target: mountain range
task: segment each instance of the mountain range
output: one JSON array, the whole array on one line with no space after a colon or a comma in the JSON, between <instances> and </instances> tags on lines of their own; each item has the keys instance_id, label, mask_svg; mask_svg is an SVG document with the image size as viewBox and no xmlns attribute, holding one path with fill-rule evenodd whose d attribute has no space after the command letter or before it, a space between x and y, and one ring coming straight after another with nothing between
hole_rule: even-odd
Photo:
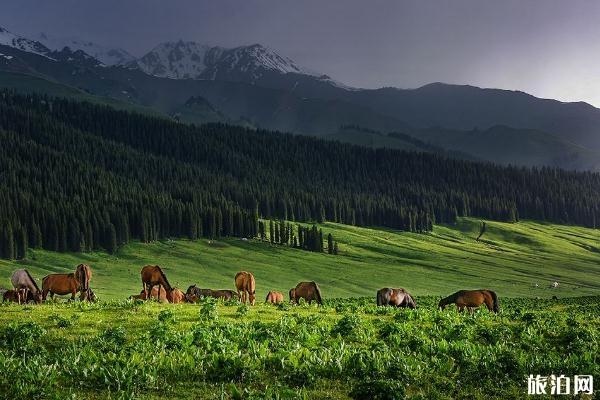
<instances>
[{"instance_id":1,"label":"mountain range","mask_svg":"<svg viewBox=\"0 0 600 400\"><path fill-rule=\"evenodd\" d=\"M399 89L395 88L367 89L352 88L302 66L273 50L259 44L229 48L183 41L161 43L138 59L121 48L111 48L75 38L66 39L43 34L31 39L0 29L0 85L22 91L34 91L109 103L125 108L160 114L187 123L219 122L317 136L373 147L390 147L418 151L441 152L449 156L528 166L554 166L569 169L600 171L600 110L586 103L569 103L537 98L523 92L434 83L415 89Z\"/></svg>"}]
</instances>

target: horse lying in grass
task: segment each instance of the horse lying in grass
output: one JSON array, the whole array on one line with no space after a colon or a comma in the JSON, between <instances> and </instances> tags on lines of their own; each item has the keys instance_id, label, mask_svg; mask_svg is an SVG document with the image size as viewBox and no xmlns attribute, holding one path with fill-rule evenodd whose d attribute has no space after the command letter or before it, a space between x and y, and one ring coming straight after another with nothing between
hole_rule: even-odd
<instances>
[{"instance_id":1,"label":"horse lying in grass","mask_svg":"<svg viewBox=\"0 0 600 400\"><path fill-rule=\"evenodd\" d=\"M282 293L277 291L269 291L266 298L265 303L278 304L283 303L284 299L284 297Z\"/></svg>"},{"instance_id":2,"label":"horse lying in grass","mask_svg":"<svg viewBox=\"0 0 600 400\"><path fill-rule=\"evenodd\" d=\"M499 313L499 303L498 298L495 292L487 289L483 289L479 290L461 290L445 298L441 299L437 307L442 310L449 304L456 304L458 311L461 312L466 308L472 313L477 308L483 304L485 304L488 310L495 313Z\"/></svg>"},{"instance_id":3,"label":"horse lying in grass","mask_svg":"<svg viewBox=\"0 0 600 400\"><path fill-rule=\"evenodd\" d=\"M156 299L163 302L167 302L176 304L183 303L187 301L187 297L180 289L176 288L172 288L171 294L169 297L166 290L160 290L160 288L155 286L150 292L150 299ZM128 298L136 300L147 300L146 294L143 289L139 295L133 295Z\"/></svg>"},{"instance_id":4,"label":"horse lying in grass","mask_svg":"<svg viewBox=\"0 0 600 400\"><path fill-rule=\"evenodd\" d=\"M223 290L201 289L195 285L191 285L188 289L186 293L186 297L188 302L198 302L201 298L206 297L210 297L218 299L222 299L226 301L233 300L239 300L239 296L237 292L232 290Z\"/></svg>"},{"instance_id":5,"label":"horse lying in grass","mask_svg":"<svg viewBox=\"0 0 600 400\"><path fill-rule=\"evenodd\" d=\"M414 309L416 308L416 304L414 300L410 294L403 288L383 288L377 291L377 306L388 306L402 307Z\"/></svg>"}]
</instances>

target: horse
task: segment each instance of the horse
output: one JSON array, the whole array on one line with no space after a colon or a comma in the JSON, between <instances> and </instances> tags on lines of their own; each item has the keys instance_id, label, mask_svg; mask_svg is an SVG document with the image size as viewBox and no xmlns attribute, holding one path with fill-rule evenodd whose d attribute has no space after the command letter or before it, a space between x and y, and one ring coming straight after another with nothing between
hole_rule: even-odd
<instances>
[{"instance_id":1,"label":"horse","mask_svg":"<svg viewBox=\"0 0 600 400\"><path fill-rule=\"evenodd\" d=\"M200 298L205 297L212 297L212 290L210 289L202 289L196 286L197 285L191 285L193 286L189 286L186 292L186 298L188 302L193 302L191 303L197 302Z\"/></svg>"},{"instance_id":2,"label":"horse","mask_svg":"<svg viewBox=\"0 0 600 400\"><path fill-rule=\"evenodd\" d=\"M445 298L441 299L438 305L439 310L443 310L447 305L452 303L456 304L458 310L461 312L466 308L471 312L478 307L485 303L488 310L498 314L499 310L499 303L498 298L495 292L487 289L482 289L480 290L461 290Z\"/></svg>"},{"instance_id":3,"label":"horse","mask_svg":"<svg viewBox=\"0 0 600 400\"><path fill-rule=\"evenodd\" d=\"M40 304L42 301L42 293L37 285L34 278L30 274L27 270L23 269L19 269L14 271L11 277L11 281L14 288L17 292L18 296L18 303L24 302L27 303L29 297L28 293L32 293L32 298L36 303Z\"/></svg>"},{"instance_id":4,"label":"horse","mask_svg":"<svg viewBox=\"0 0 600 400\"><path fill-rule=\"evenodd\" d=\"M377 291L377 306L392 306L409 308L414 309L416 308L416 304L414 300L410 294L403 288L383 288Z\"/></svg>"},{"instance_id":5,"label":"horse","mask_svg":"<svg viewBox=\"0 0 600 400\"><path fill-rule=\"evenodd\" d=\"M71 301L75 300L75 296L80 288L80 283L77 277L76 273L71 273L67 274L51 274L44 277L42 281L42 299L45 301L49 292L53 299L54 294L63 295L71 294Z\"/></svg>"},{"instance_id":6,"label":"horse","mask_svg":"<svg viewBox=\"0 0 600 400\"><path fill-rule=\"evenodd\" d=\"M177 288L173 288L171 295L171 297L170 302L174 304L178 304L187 302L187 296L181 290Z\"/></svg>"},{"instance_id":7,"label":"horse","mask_svg":"<svg viewBox=\"0 0 600 400\"><path fill-rule=\"evenodd\" d=\"M157 265L147 265L142 268L141 273L141 277L143 288L145 295L146 299L148 299L148 291L151 292L154 287L158 285L159 299L160 295L161 287L165 289L166 293L166 298L170 302L173 289L169 283L166 277L161 268Z\"/></svg>"},{"instance_id":8,"label":"horse","mask_svg":"<svg viewBox=\"0 0 600 400\"><path fill-rule=\"evenodd\" d=\"M75 275L78 280L80 285L79 290L83 295L83 292L87 292L90 290L89 283L91 279L92 274L90 266L86 264L79 264L76 268ZM92 296L88 293L85 298L89 298Z\"/></svg>"},{"instance_id":9,"label":"horse","mask_svg":"<svg viewBox=\"0 0 600 400\"><path fill-rule=\"evenodd\" d=\"M269 291L266 298L265 303L278 304L283 302L284 300L283 295L281 292L275 291Z\"/></svg>"},{"instance_id":10,"label":"horse","mask_svg":"<svg viewBox=\"0 0 600 400\"><path fill-rule=\"evenodd\" d=\"M209 288L210 292L210 296L218 299L222 299L227 301L235 299L239 299L239 295L236 291L230 290L210 290Z\"/></svg>"},{"instance_id":11,"label":"horse","mask_svg":"<svg viewBox=\"0 0 600 400\"><path fill-rule=\"evenodd\" d=\"M255 279L253 274L245 271L241 271L236 274L234 279L237 292L238 296L241 297L242 302L245 304L248 299L252 306L255 304Z\"/></svg>"},{"instance_id":12,"label":"horse","mask_svg":"<svg viewBox=\"0 0 600 400\"><path fill-rule=\"evenodd\" d=\"M310 282L301 282L297 284L295 288L290 289L289 293L290 301L291 303L298 302L298 299L304 298L310 305L314 299L320 306L322 301L320 289L317 283L313 281Z\"/></svg>"},{"instance_id":13,"label":"horse","mask_svg":"<svg viewBox=\"0 0 600 400\"><path fill-rule=\"evenodd\" d=\"M21 304L21 295L20 291L16 290L6 290L3 294L3 301L6 302L12 302L16 303ZM31 292L27 294L31 296Z\"/></svg>"},{"instance_id":14,"label":"horse","mask_svg":"<svg viewBox=\"0 0 600 400\"><path fill-rule=\"evenodd\" d=\"M164 301L167 301L167 297L166 290L161 291L159 299L159 288L155 285L150 292L150 297L147 297L145 291L141 290L139 294L130 296L129 299L140 300L147 300L148 298L152 298Z\"/></svg>"},{"instance_id":15,"label":"horse","mask_svg":"<svg viewBox=\"0 0 600 400\"><path fill-rule=\"evenodd\" d=\"M84 291L81 291L80 297L80 301L84 301L95 302L97 301L97 297L91 288L92 287L88 287L88 290Z\"/></svg>"}]
</instances>

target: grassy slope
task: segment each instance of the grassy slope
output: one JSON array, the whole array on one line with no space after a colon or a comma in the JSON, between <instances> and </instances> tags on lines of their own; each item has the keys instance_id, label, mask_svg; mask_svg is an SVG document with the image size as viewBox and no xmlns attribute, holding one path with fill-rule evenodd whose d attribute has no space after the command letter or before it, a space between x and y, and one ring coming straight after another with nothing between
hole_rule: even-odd
<instances>
[{"instance_id":1,"label":"grassy slope","mask_svg":"<svg viewBox=\"0 0 600 400\"><path fill-rule=\"evenodd\" d=\"M153 116L165 116L165 115L153 109L139 105L122 101L108 97L98 96L87 93L80 89L60 83L34 76L25 74L2 71L0 71L0 88L14 90L20 93L32 93L45 94L49 96L68 98L79 101L85 101L97 104L101 104L110 106L120 110L135 112Z\"/></svg>"},{"instance_id":2,"label":"grassy slope","mask_svg":"<svg viewBox=\"0 0 600 400\"><path fill-rule=\"evenodd\" d=\"M8 287L11 272L18 267L27 267L38 280L48 273L73 270L80 261L91 264L94 271L92 286L102 299L121 299L141 289L139 270L144 264L155 263L163 266L172 284L185 289L192 283L211 288L232 288L234 274L240 270L250 270L256 275L258 299L262 301L268 290L275 289L285 292L300 280L317 280L325 297L373 296L376 289L385 286L404 286L417 295L443 295L458 289L486 287L496 290L502 296L574 296L600 294L600 231L585 228L526 222L515 224L488 222L488 229L481 242L475 242L479 221L462 218L456 226L436 226L432 234L414 234L394 231L369 229L329 223L323 225L324 232L333 234L340 244L341 255L318 254L252 240L227 239L210 242L206 240L194 242L183 240L144 244L136 242L123 247L113 257L104 253L62 254L37 250L31 252L28 261L0 261L0 286ZM553 290L546 288L555 279L561 283L560 289Z\"/></svg>"}]
</instances>

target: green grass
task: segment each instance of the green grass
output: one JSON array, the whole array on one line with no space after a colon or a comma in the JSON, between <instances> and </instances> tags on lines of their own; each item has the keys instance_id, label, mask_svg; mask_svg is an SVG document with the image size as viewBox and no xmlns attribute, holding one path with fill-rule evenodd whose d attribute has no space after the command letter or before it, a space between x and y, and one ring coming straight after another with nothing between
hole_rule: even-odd
<instances>
[{"instance_id":1,"label":"green grass","mask_svg":"<svg viewBox=\"0 0 600 400\"><path fill-rule=\"evenodd\" d=\"M97 399L159 399L174 398L223 399L466 399L526 399L526 377L530 374L599 375L600 296L558 299L502 299L500 314L496 315L481 309L473 315L457 313L455 309L436 310L437 297L416 297L419 309L413 310L374 306L372 298L327 300L323 306L274 306L262 304L250 307L207 301L198 305L170 305L151 302L47 303L40 306L0 305L0 391L6 398L55 399L74 398Z\"/></svg>"},{"instance_id":2,"label":"green grass","mask_svg":"<svg viewBox=\"0 0 600 400\"><path fill-rule=\"evenodd\" d=\"M102 300L124 299L141 290L139 270L148 263L161 265L172 284L185 290L191 284L217 289L233 287L233 277L237 271L248 270L255 274L257 282L257 298L262 302L268 290L279 290L285 293L300 280L314 280L319 283L325 298L368 296L374 298L375 290L385 286L404 287L416 295L446 295L462 288L491 288L502 297L569 297L600 294L600 231L586 228L529 222L509 223L488 222L488 229L480 242L475 241L479 227L479 220L465 218L451 226L436 226L430 234L416 234L389 230L361 228L331 223L322 224L325 234L331 233L340 244L340 255L319 254L253 240L226 239L211 241L170 240L147 244L137 242L121 247L114 256L101 252L74 254L64 254L32 249L26 261L0 261L0 287L10 287L10 274L17 268L27 268L37 280L50 273L72 271L78 263L89 263L93 268L92 287ZM553 280L561 283L558 289L547 288Z\"/></svg>"}]
</instances>

